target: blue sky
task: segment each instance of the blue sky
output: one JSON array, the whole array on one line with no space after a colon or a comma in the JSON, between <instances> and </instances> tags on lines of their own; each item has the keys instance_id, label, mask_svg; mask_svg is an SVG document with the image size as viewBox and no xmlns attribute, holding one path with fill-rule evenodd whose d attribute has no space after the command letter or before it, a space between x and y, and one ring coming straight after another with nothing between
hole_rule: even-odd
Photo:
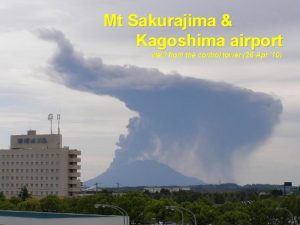
<instances>
[{"instance_id":1,"label":"blue sky","mask_svg":"<svg viewBox=\"0 0 300 225\"><path fill-rule=\"evenodd\" d=\"M156 68L167 74L176 72L190 77L226 82L244 88L269 94L281 100L283 107L280 124L276 126L270 137L246 156L241 152L234 155L232 163L234 173L231 179L240 183L280 183L286 180L290 180L296 183L300 183L300 176L297 171L300 165L299 159L300 107L299 42L299 1L293 0L275 3L271 1L243 1L223 2L215 0L211 1L186 1L168 0L163 2L150 0L141 1L123 0L90 0L88 5L84 0L50 1L29 0L25 2L14 0L5 0L0 2L0 66L1 70L0 97L0 148L9 147L9 134L25 133L27 129L35 129L43 133L50 131L47 116L49 112L62 114L62 132L64 136L64 144L82 150L82 174L83 180L94 177L105 170L113 160L117 142L120 134L126 134L126 127L129 119L138 113L129 110L124 103L113 97L97 95L68 88L49 80L49 63L56 50L55 44L38 39L35 33L36 29L53 28L62 31L71 42L76 50L83 52L86 57L100 57L105 64L124 65L128 64L149 68ZM232 29L217 29L206 31L212 34L222 34L226 35L237 34L241 32L253 35L275 35L281 32L285 39L285 46L282 50L285 55L283 60L250 61L234 60L155 60L150 58L153 50L145 48L136 48L134 40L137 29L107 29L102 26L102 14L113 12L124 14L133 13L145 14L150 12L159 15L180 15L189 11L195 15L216 16L226 13L232 13L234 24ZM211 182L217 182L223 178L206 177L192 167L171 165L184 174L197 176ZM149 30L154 35L180 32L181 31Z\"/></svg>"}]
</instances>

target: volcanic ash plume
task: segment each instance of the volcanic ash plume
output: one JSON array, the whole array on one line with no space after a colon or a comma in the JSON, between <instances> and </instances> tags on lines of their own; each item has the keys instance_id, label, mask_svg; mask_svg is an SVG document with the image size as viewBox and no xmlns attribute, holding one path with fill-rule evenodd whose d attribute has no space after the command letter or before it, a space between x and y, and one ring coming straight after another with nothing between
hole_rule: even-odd
<instances>
[{"instance_id":1,"label":"volcanic ash plume","mask_svg":"<svg viewBox=\"0 0 300 225\"><path fill-rule=\"evenodd\" d=\"M197 174L206 177L213 176L219 179L232 179L232 157L237 152L249 153L259 144L269 137L274 126L278 123L282 108L281 102L266 94L240 88L224 83L219 83L176 75L164 74L155 69L149 69L132 66L118 66L106 65L99 59L86 58L80 53L75 51L72 45L61 32L54 30L42 30L39 34L41 38L55 42L59 49L51 61L52 71L56 80L71 88L91 92L96 94L113 96L121 100L131 110L137 112L139 116L129 119L128 135L121 135L117 144L118 148L115 152L115 156L110 168L113 168L139 160L155 160L166 164L184 173Z\"/></svg>"}]
</instances>

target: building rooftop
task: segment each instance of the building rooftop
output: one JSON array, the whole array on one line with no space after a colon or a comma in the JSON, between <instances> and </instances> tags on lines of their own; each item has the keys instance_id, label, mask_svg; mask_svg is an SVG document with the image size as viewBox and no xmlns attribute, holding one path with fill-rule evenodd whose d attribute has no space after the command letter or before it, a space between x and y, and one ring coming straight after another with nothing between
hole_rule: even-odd
<instances>
[{"instance_id":1,"label":"building rooftop","mask_svg":"<svg viewBox=\"0 0 300 225\"><path fill-rule=\"evenodd\" d=\"M26 133L28 134L18 135L11 135L11 139L10 148L13 149L53 149L62 148L62 135L60 134L37 134L36 130L30 130Z\"/></svg>"}]
</instances>

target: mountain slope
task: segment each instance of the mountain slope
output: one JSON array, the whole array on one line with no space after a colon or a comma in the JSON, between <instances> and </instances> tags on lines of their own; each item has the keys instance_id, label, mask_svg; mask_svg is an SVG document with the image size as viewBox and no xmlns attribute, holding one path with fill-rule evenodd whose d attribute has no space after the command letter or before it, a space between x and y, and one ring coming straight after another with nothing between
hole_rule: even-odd
<instances>
[{"instance_id":1,"label":"mountain slope","mask_svg":"<svg viewBox=\"0 0 300 225\"><path fill-rule=\"evenodd\" d=\"M116 186L116 183L119 183L123 186L154 186L187 185L198 185L204 183L196 178L184 176L184 175L159 162L151 160L144 160L142 161L136 161L126 165L120 166L116 168L110 168L102 174L92 179L85 182L85 186L91 186L95 184L95 183L99 183L103 186L108 187Z\"/></svg>"}]
</instances>

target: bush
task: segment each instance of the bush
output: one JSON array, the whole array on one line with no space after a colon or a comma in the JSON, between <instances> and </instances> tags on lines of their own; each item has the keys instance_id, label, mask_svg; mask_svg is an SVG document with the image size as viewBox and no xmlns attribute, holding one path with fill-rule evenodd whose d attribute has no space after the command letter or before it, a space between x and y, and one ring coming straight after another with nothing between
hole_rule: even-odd
<instances>
[{"instance_id":1,"label":"bush","mask_svg":"<svg viewBox=\"0 0 300 225\"><path fill-rule=\"evenodd\" d=\"M61 207L61 201L58 196L52 195L50 195L40 200L40 206L42 211L47 212L59 212Z\"/></svg>"},{"instance_id":2,"label":"bush","mask_svg":"<svg viewBox=\"0 0 300 225\"><path fill-rule=\"evenodd\" d=\"M30 198L24 201L19 203L17 206L18 209L24 211L41 211L40 201L38 199Z\"/></svg>"},{"instance_id":3,"label":"bush","mask_svg":"<svg viewBox=\"0 0 300 225\"><path fill-rule=\"evenodd\" d=\"M0 201L0 210L14 210L15 209L15 205L6 200L4 201Z\"/></svg>"}]
</instances>

